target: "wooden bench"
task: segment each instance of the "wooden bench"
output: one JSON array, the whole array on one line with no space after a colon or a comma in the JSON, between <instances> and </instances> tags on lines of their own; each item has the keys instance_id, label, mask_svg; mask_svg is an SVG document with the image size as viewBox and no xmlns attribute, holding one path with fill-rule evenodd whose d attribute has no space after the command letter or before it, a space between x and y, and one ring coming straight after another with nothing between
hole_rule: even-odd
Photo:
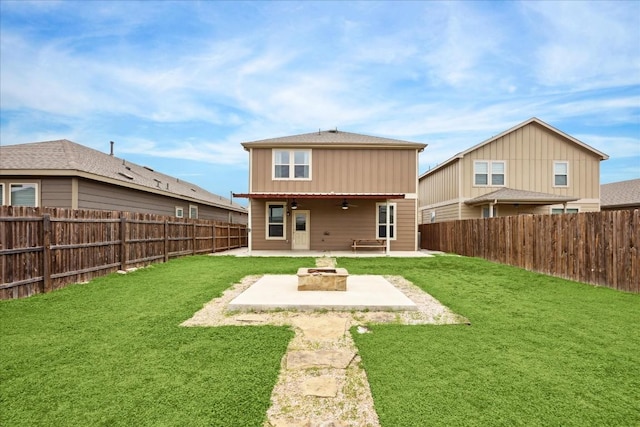
<instances>
[{"instance_id":1,"label":"wooden bench","mask_svg":"<svg viewBox=\"0 0 640 427\"><path fill-rule=\"evenodd\" d=\"M386 240L366 239L357 239L353 241L352 248L354 252L357 252L357 249L361 248L362 249L380 249L385 251L386 247Z\"/></svg>"}]
</instances>

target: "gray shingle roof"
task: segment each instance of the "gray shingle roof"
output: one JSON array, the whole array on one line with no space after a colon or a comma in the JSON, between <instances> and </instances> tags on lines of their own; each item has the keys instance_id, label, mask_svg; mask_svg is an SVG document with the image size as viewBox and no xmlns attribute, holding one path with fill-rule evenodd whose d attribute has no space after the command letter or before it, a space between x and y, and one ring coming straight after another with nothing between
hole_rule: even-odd
<instances>
[{"instance_id":1,"label":"gray shingle roof","mask_svg":"<svg viewBox=\"0 0 640 427\"><path fill-rule=\"evenodd\" d=\"M538 204L542 205L568 202L578 200L578 197L562 196L553 194L505 188L488 193L466 201L465 204L470 205L478 205L491 203L495 201L499 204L509 203L520 204Z\"/></svg>"},{"instance_id":2,"label":"gray shingle roof","mask_svg":"<svg viewBox=\"0 0 640 427\"><path fill-rule=\"evenodd\" d=\"M640 206L640 179L634 179L601 185L601 206L610 208L613 207L619 207Z\"/></svg>"},{"instance_id":3,"label":"gray shingle roof","mask_svg":"<svg viewBox=\"0 0 640 427\"><path fill-rule=\"evenodd\" d=\"M86 175L99 181L114 180L126 186L174 197L191 199L205 204L233 210L240 212L247 212L244 207L216 194L211 193L196 185L158 172L154 170L67 140L59 140L43 142L0 146L0 175L16 174L21 171L33 171L33 175L50 175L55 171L68 171L70 176Z\"/></svg>"},{"instance_id":4,"label":"gray shingle roof","mask_svg":"<svg viewBox=\"0 0 640 427\"><path fill-rule=\"evenodd\" d=\"M267 139L241 143L246 148L257 146L298 146L302 145L339 146L347 145L369 147L373 146L390 147L409 147L423 150L426 144L360 134L334 130L327 130L310 133Z\"/></svg>"}]
</instances>

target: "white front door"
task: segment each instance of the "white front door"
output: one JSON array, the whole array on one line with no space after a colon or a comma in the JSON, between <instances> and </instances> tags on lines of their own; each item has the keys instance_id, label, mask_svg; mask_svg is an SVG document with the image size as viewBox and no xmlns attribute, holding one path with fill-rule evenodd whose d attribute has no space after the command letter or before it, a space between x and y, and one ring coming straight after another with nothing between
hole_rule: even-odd
<instances>
[{"instance_id":1,"label":"white front door","mask_svg":"<svg viewBox=\"0 0 640 427\"><path fill-rule=\"evenodd\" d=\"M304 211L294 210L293 215L292 250L306 250L310 249L309 216L309 211Z\"/></svg>"}]
</instances>

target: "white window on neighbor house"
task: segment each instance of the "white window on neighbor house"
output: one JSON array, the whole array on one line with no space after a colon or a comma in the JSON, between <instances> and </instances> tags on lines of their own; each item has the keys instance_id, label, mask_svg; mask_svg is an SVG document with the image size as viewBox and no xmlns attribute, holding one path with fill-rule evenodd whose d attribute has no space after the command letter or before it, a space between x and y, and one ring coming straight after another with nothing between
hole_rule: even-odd
<instances>
[{"instance_id":1,"label":"white window on neighbor house","mask_svg":"<svg viewBox=\"0 0 640 427\"><path fill-rule=\"evenodd\" d=\"M184 216L184 209L182 208L183 207L177 206L175 208L175 216L179 218L183 218Z\"/></svg>"},{"instance_id":2,"label":"white window on neighbor house","mask_svg":"<svg viewBox=\"0 0 640 427\"><path fill-rule=\"evenodd\" d=\"M554 187L568 187L568 162L564 161L554 161Z\"/></svg>"},{"instance_id":3,"label":"white window on neighbor house","mask_svg":"<svg viewBox=\"0 0 640 427\"><path fill-rule=\"evenodd\" d=\"M482 218L488 218L492 217L491 215L491 211L489 206L486 206L482 208ZM495 206L493 208L493 217L497 217L498 215L498 208L499 207Z\"/></svg>"},{"instance_id":4,"label":"white window on neighbor house","mask_svg":"<svg viewBox=\"0 0 640 427\"><path fill-rule=\"evenodd\" d=\"M196 205L189 205L189 218L196 219L198 218L198 206Z\"/></svg>"},{"instance_id":5,"label":"white window on neighbor house","mask_svg":"<svg viewBox=\"0 0 640 427\"><path fill-rule=\"evenodd\" d=\"M376 239L386 239L387 237L386 231L387 231L387 203L376 203L377 217L377 224ZM392 241L396 239L395 233L396 215L396 205L396 203L389 204L389 237Z\"/></svg>"},{"instance_id":6,"label":"white window on neighbor house","mask_svg":"<svg viewBox=\"0 0 640 427\"><path fill-rule=\"evenodd\" d=\"M266 205L266 239L275 240L285 240L286 203L276 203L268 202Z\"/></svg>"},{"instance_id":7,"label":"white window on neighbor house","mask_svg":"<svg viewBox=\"0 0 640 427\"><path fill-rule=\"evenodd\" d=\"M474 186L505 186L505 172L506 166L504 161L474 161Z\"/></svg>"},{"instance_id":8,"label":"white window on neighbor house","mask_svg":"<svg viewBox=\"0 0 640 427\"><path fill-rule=\"evenodd\" d=\"M579 208L567 208L566 211L562 208L552 208L551 211L552 214L574 213L579 213Z\"/></svg>"},{"instance_id":9,"label":"white window on neighbor house","mask_svg":"<svg viewBox=\"0 0 640 427\"><path fill-rule=\"evenodd\" d=\"M2 183L0 183L0 206L4 205L4 184Z\"/></svg>"},{"instance_id":10,"label":"white window on neighbor house","mask_svg":"<svg viewBox=\"0 0 640 427\"><path fill-rule=\"evenodd\" d=\"M311 150L289 150L273 149L273 179L278 180L307 180L311 179Z\"/></svg>"},{"instance_id":11,"label":"white window on neighbor house","mask_svg":"<svg viewBox=\"0 0 640 427\"><path fill-rule=\"evenodd\" d=\"M10 184L10 205L15 206L21 206L36 207L38 206L37 189L37 184L33 183L17 183L13 184Z\"/></svg>"}]
</instances>

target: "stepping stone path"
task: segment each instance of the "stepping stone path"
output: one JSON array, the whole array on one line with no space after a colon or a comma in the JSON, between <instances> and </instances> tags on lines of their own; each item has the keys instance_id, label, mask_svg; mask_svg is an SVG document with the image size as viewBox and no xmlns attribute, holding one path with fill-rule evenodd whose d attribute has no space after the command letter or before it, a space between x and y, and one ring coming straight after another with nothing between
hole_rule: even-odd
<instances>
[{"instance_id":1,"label":"stepping stone path","mask_svg":"<svg viewBox=\"0 0 640 427\"><path fill-rule=\"evenodd\" d=\"M398 288L410 297L421 309L417 312L292 312L228 313L225 308L235 296L256 281L259 277L246 277L243 282L227 290L221 298L216 298L207 304L190 319L184 322L183 326L252 325L291 325L296 332L282 359L280 373L271 396L271 404L263 427L379 427L378 417L374 407L369 384L354 342L349 331L352 326L358 326L357 333L369 333L368 329L362 325L369 323L436 324L468 323L468 320L452 312L430 296L400 277L390 278ZM316 260L316 267L335 267L335 259L324 257Z\"/></svg>"}]
</instances>

